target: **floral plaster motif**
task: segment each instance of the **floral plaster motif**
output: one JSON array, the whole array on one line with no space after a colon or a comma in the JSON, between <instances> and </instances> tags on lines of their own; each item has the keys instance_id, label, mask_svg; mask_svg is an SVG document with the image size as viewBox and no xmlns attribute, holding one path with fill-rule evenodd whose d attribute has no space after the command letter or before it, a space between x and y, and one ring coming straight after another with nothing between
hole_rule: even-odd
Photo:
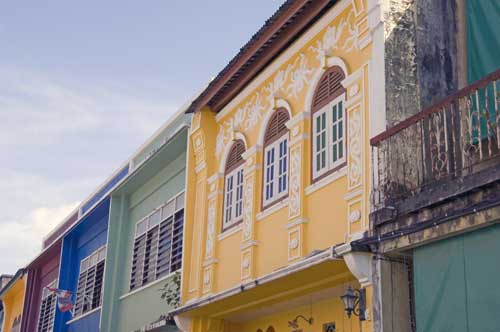
<instances>
[{"instance_id":1,"label":"floral plaster motif","mask_svg":"<svg viewBox=\"0 0 500 332\"><path fill-rule=\"evenodd\" d=\"M351 22L348 26L349 33L349 37L347 37L344 43L343 47L346 52L350 52L354 50L359 50L359 39L360 35L358 26L355 22ZM348 18L348 22L353 14L351 13Z\"/></svg>"},{"instance_id":2,"label":"floral plaster motif","mask_svg":"<svg viewBox=\"0 0 500 332\"><path fill-rule=\"evenodd\" d=\"M309 85L311 77L313 73L312 69L308 67L307 60L306 56L302 52L295 62L293 66L295 68L291 73L291 82L287 90L295 99L299 93L304 89L304 87Z\"/></svg>"},{"instance_id":3,"label":"floral plaster motif","mask_svg":"<svg viewBox=\"0 0 500 332\"><path fill-rule=\"evenodd\" d=\"M245 241L251 239L252 234L253 208L254 181L254 175L247 177L245 187L244 197L243 220L243 240Z\"/></svg>"},{"instance_id":4,"label":"floral plaster motif","mask_svg":"<svg viewBox=\"0 0 500 332\"><path fill-rule=\"evenodd\" d=\"M226 118L223 123L219 125L218 134L216 138L216 155L219 156L222 152L225 146L232 138L233 131L241 131L245 132L253 130L261 120L265 112L271 110L274 106L274 102L276 98L297 98L304 89L310 85L312 77L315 71L315 67L308 63L306 54L302 52L290 63L284 68L279 70L272 76L267 84L253 93L244 105L238 108L231 117ZM352 12L346 20L342 18L338 24L328 26L322 37L308 50L315 53L320 63L324 62L325 57L332 56L338 49L343 48L347 53L358 47L358 41L359 33L357 25L353 21ZM346 33L347 35L344 43L340 45L341 39Z\"/></svg>"},{"instance_id":5,"label":"floral plaster motif","mask_svg":"<svg viewBox=\"0 0 500 332\"><path fill-rule=\"evenodd\" d=\"M316 54L317 59L322 63L325 57L333 55L333 52L339 48L339 44L345 25L345 21L342 19L337 26L329 26L326 31L322 39L321 39L316 42L316 46L311 46L311 48Z\"/></svg>"},{"instance_id":6,"label":"floral plaster motif","mask_svg":"<svg viewBox=\"0 0 500 332\"><path fill-rule=\"evenodd\" d=\"M295 217L299 215L301 210L300 197L301 183L300 185L301 175L301 146L296 146L291 149L290 154L290 178L289 207L289 218Z\"/></svg>"},{"instance_id":7,"label":"floral plaster motif","mask_svg":"<svg viewBox=\"0 0 500 332\"><path fill-rule=\"evenodd\" d=\"M216 203L215 199L214 199L209 202L207 222L207 229L206 252L206 258L210 258L213 256L214 242L215 231L216 209Z\"/></svg>"},{"instance_id":8,"label":"floral plaster motif","mask_svg":"<svg viewBox=\"0 0 500 332\"><path fill-rule=\"evenodd\" d=\"M356 186L361 183L361 131L362 127L361 122L361 111L358 109L350 113L349 120L349 148L350 154L349 177L349 185L351 188Z\"/></svg>"}]
</instances>

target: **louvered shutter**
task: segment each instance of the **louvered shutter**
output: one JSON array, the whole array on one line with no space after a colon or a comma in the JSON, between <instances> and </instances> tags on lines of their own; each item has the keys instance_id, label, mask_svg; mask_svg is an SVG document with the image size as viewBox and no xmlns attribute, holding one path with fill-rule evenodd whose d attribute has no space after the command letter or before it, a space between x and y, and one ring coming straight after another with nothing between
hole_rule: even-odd
<instances>
[{"instance_id":1,"label":"louvered shutter","mask_svg":"<svg viewBox=\"0 0 500 332\"><path fill-rule=\"evenodd\" d=\"M345 74L341 68L337 66L333 66L326 71L321 78L314 94L312 106L312 111L314 112L320 109L331 101L345 92L345 88L342 86L342 82L345 78Z\"/></svg>"}]
</instances>

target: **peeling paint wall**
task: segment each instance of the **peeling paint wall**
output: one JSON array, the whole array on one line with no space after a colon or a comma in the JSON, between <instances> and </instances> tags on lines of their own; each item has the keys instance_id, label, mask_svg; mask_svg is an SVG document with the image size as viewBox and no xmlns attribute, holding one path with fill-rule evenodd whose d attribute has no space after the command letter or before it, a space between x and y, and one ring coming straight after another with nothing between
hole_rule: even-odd
<instances>
[{"instance_id":1,"label":"peeling paint wall","mask_svg":"<svg viewBox=\"0 0 500 332\"><path fill-rule=\"evenodd\" d=\"M385 58L387 127L390 127L445 97L457 89L458 85L457 34L458 29L456 1L444 0L384 0L385 42Z\"/></svg>"}]
</instances>

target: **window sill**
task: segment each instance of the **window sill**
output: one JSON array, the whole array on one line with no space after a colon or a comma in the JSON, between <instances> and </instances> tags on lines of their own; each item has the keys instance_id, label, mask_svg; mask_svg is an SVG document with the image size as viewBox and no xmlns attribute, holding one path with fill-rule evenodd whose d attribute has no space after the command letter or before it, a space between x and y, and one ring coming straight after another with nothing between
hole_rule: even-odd
<instances>
[{"instance_id":1,"label":"window sill","mask_svg":"<svg viewBox=\"0 0 500 332\"><path fill-rule=\"evenodd\" d=\"M119 297L119 300L122 300L137 293L142 291L159 283L168 279L173 275L178 272L181 273L182 269L178 270L160 278L147 284L126 293Z\"/></svg>"},{"instance_id":2,"label":"window sill","mask_svg":"<svg viewBox=\"0 0 500 332\"><path fill-rule=\"evenodd\" d=\"M305 195L309 195L322 188L334 181L342 177L347 175L347 167L345 166L318 181L305 188Z\"/></svg>"},{"instance_id":3,"label":"window sill","mask_svg":"<svg viewBox=\"0 0 500 332\"><path fill-rule=\"evenodd\" d=\"M66 325L69 325L90 315L100 310L101 308L101 306L98 307L87 312L81 315L66 322Z\"/></svg>"},{"instance_id":4,"label":"window sill","mask_svg":"<svg viewBox=\"0 0 500 332\"><path fill-rule=\"evenodd\" d=\"M240 223L236 225L233 227L229 228L221 233L217 236L217 240L220 241L228 237L241 231L242 227L241 222Z\"/></svg>"},{"instance_id":5,"label":"window sill","mask_svg":"<svg viewBox=\"0 0 500 332\"><path fill-rule=\"evenodd\" d=\"M256 220L259 221L267 217L288 206L289 198L288 200L288 197L272 205L264 210L256 214Z\"/></svg>"}]
</instances>

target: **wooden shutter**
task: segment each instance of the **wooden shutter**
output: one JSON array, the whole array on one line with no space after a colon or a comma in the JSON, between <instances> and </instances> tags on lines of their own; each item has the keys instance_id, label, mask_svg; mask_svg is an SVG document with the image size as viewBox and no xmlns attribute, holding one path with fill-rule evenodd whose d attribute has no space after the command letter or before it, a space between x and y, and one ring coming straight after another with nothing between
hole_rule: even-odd
<instances>
[{"instance_id":1,"label":"wooden shutter","mask_svg":"<svg viewBox=\"0 0 500 332\"><path fill-rule=\"evenodd\" d=\"M286 127L286 123L290 118L288 112L285 108L278 108L272 116L267 126L264 138L264 146L266 146L280 138L284 134L288 133L288 128Z\"/></svg>"},{"instance_id":2,"label":"wooden shutter","mask_svg":"<svg viewBox=\"0 0 500 332\"><path fill-rule=\"evenodd\" d=\"M345 89L342 85L342 81L345 79L345 75L342 69L338 66L333 66L324 73L319 82L314 94L312 106L312 113L320 109L334 99L344 93L345 93Z\"/></svg>"},{"instance_id":3,"label":"wooden shutter","mask_svg":"<svg viewBox=\"0 0 500 332\"><path fill-rule=\"evenodd\" d=\"M230 150L226 163L225 171L228 173L236 168L241 165L244 161L242 157L242 155L245 151L245 146L243 141L241 140L236 140Z\"/></svg>"}]
</instances>

